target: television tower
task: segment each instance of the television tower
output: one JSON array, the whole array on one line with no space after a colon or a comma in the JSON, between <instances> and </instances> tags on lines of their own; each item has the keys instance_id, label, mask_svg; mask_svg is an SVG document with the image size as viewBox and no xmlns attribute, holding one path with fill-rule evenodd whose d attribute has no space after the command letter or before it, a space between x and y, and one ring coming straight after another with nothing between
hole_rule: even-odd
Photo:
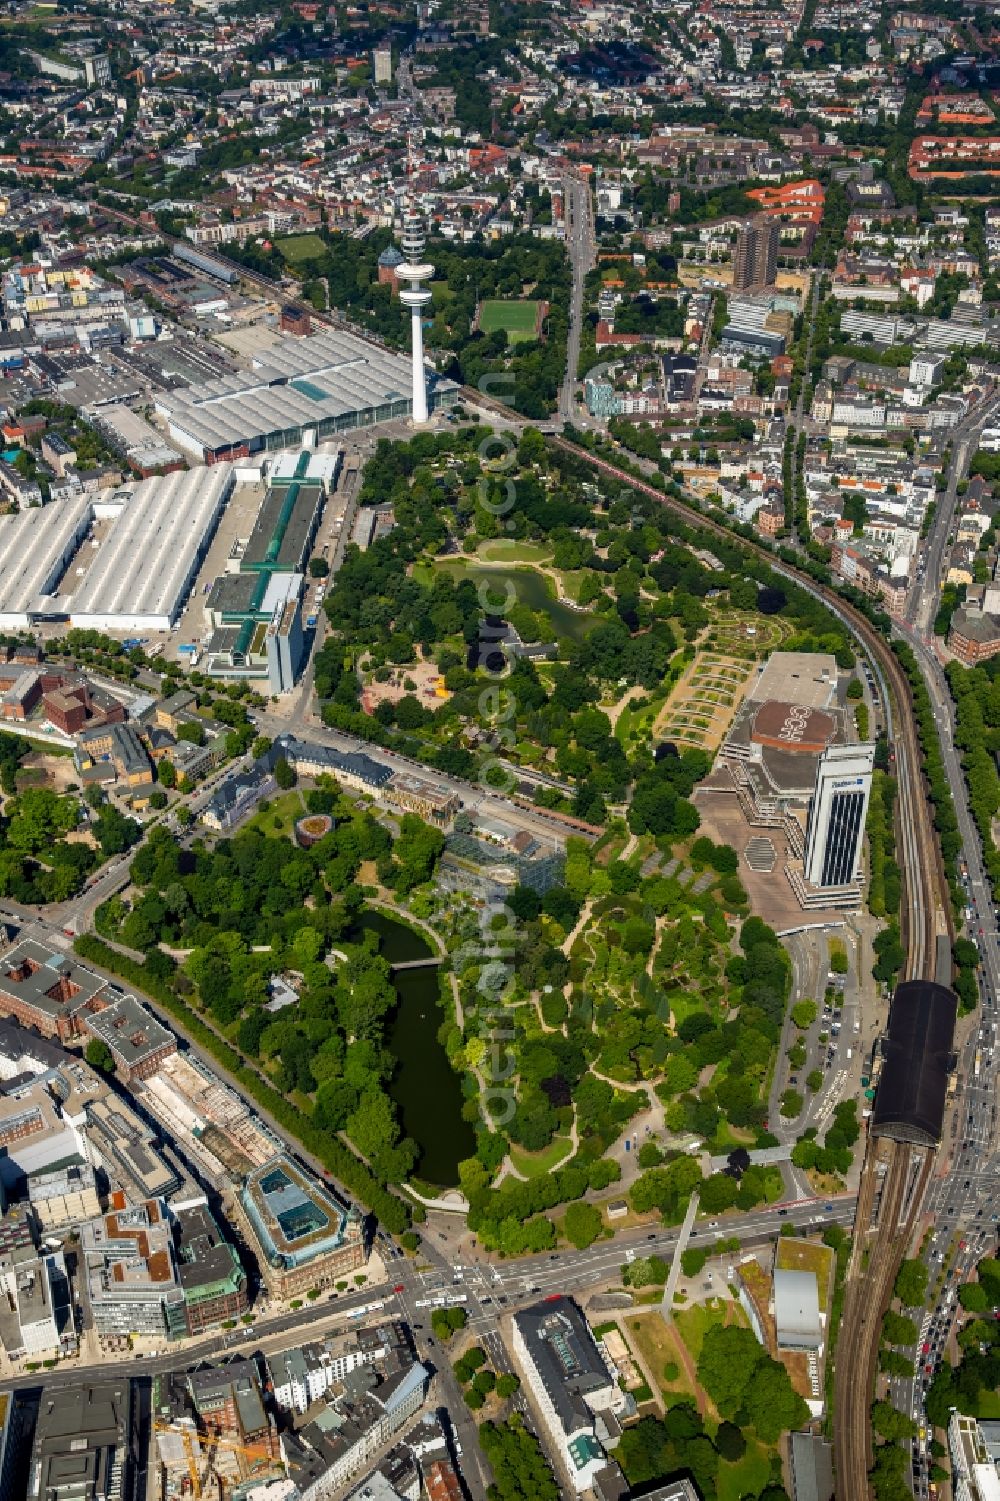
<instances>
[{"instance_id":1,"label":"television tower","mask_svg":"<svg viewBox=\"0 0 1000 1501\"><path fill-rule=\"evenodd\" d=\"M405 260L396 270L397 281L404 284L400 291L400 301L411 310L412 357L412 419L414 424L425 424L429 418L423 353L422 311L432 300L432 291L423 284L434 275L434 267L423 260L426 241L424 219L417 206L413 186L413 159L411 142L408 161L408 191L404 202L402 244Z\"/></svg>"}]
</instances>

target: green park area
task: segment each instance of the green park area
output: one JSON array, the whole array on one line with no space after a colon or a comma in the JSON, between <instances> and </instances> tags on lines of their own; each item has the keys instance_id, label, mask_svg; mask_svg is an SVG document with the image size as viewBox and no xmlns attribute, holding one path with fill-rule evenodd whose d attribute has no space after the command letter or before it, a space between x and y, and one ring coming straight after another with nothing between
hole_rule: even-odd
<instances>
[{"instance_id":1,"label":"green park area","mask_svg":"<svg viewBox=\"0 0 1000 1501\"><path fill-rule=\"evenodd\" d=\"M290 835L296 822L306 813L307 809L302 792L296 788L266 800L267 806L260 808L246 824L246 828L254 830L262 834L277 834Z\"/></svg>"},{"instance_id":2,"label":"green park area","mask_svg":"<svg viewBox=\"0 0 1000 1501\"><path fill-rule=\"evenodd\" d=\"M785 1368L758 1343L738 1305L726 1297L678 1311L668 1325L657 1308L623 1318L620 1328L648 1383L654 1383L655 1413L643 1406L639 1422L628 1427L616 1455L633 1487L667 1474L690 1472L701 1495L719 1501L748 1501L781 1484L781 1459L777 1443L782 1433L808 1419L806 1404L794 1391Z\"/></svg>"},{"instance_id":3,"label":"green park area","mask_svg":"<svg viewBox=\"0 0 1000 1501\"><path fill-rule=\"evenodd\" d=\"M702 836L694 791L712 763L702 746L658 746L641 702L695 659L700 639L724 619L727 598L746 624L760 591L779 592L783 646L850 654L841 628L816 601L720 540L707 562L696 522L672 516L619 480L599 476L528 428L501 469L472 423L398 443L380 441L365 470L360 500L392 504L397 525L364 553L350 549L324 601L329 629L314 666L323 724L472 782L491 775L488 735L502 729L505 760L546 772L535 803L589 824L587 836L572 834L538 886L523 878L508 894L511 962L484 970L478 893L438 874L446 836L414 815L389 817L362 795L345 796L332 778L298 787L279 777L280 794L239 833L218 841L199 835L184 853L154 829L132 865L133 885L100 909L99 932L147 956L132 984L159 986L277 1111L292 1112L296 1135L336 1157L336 1174L391 1224L409 1212L391 1187L409 1179L462 1187L470 1203L469 1226L484 1247L511 1256L567 1242L585 1248L604 1232L603 1202L624 1197L631 1217L677 1224L696 1188L705 1214L747 1210L781 1193L773 1168L705 1175L694 1147L770 1146L767 1092L790 991L790 963L770 927L751 915L735 851ZM370 898L429 929L450 963L423 1000L440 1009L429 1037L454 1093L448 1133L461 1149L434 1179L406 1092L405 1008L368 919ZM499 679L477 650L501 611L522 639L550 649L510 660ZM447 853L475 872L485 857L470 816L460 812L447 836ZM489 1074L494 1018L502 1007L513 1071L499 1100ZM301 809L334 815L336 828L309 851L288 837ZM271 975L301 974L296 1000L277 1014L266 1009ZM556 599L549 571L576 582L582 611ZM638 1174L620 1189L626 1137L633 1138ZM615 735L614 715L626 707L641 737ZM505 604L484 589L509 575L516 584Z\"/></svg>"},{"instance_id":4,"label":"green park area","mask_svg":"<svg viewBox=\"0 0 1000 1501\"><path fill-rule=\"evenodd\" d=\"M509 343L524 342L535 339L539 309L539 303L534 300L487 299L482 302L479 312L479 326L485 334L501 330L506 332Z\"/></svg>"},{"instance_id":5,"label":"green park area","mask_svg":"<svg viewBox=\"0 0 1000 1501\"><path fill-rule=\"evenodd\" d=\"M99 785L88 789L83 809L77 789L66 791L67 779L53 749L4 731L0 736L0 807L0 895L18 902L36 904L65 901L83 889L89 876L106 860L126 852L141 836L140 823L111 804Z\"/></svg>"},{"instance_id":6,"label":"green park area","mask_svg":"<svg viewBox=\"0 0 1000 1501\"><path fill-rule=\"evenodd\" d=\"M615 1197L627 1134L635 1137L640 1174L625 1194L632 1213L677 1222L696 1185L706 1213L748 1208L781 1194L774 1170L706 1177L687 1148L695 1139L722 1153L739 1144L767 1147L767 1089L791 984L787 959L770 928L751 916L735 852L700 836L692 794L711 766L711 753L699 745L655 748L651 701L695 661L702 640L741 677L769 647L836 652L848 667L852 659L841 627L816 601L718 539L708 560L697 526L669 514L619 480L600 476L529 429L504 459L486 458L477 426L457 426L401 444L380 443L366 469L361 498L393 504L397 527L365 554L349 553L326 598L329 634L315 664L323 722L469 780L494 777L481 737L502 728L504 761L547 773L535 803L589 822L598 837L570 838L554 885L517 885L508 902L517 937L500 996L511 1021L514 1112L503 1119L487 1108L490 1039L473 944L480 922L475 891L430 883L406 895L411 910L434 927L452 958L451 982L460 1006L441 1036L461 1086L476 1149L457 1169L471 1206L470 1225L485 1246L510 1255L555 1245L561 1233L584 1245L601 1233L601 1215L567 1225L562 1207L586 1195ZM487 638L497 612L543 652L509 661L499 695L486 692L494 678L473 644ZM448 838L448 854L475 870L483 858L471 818L460 813ZM582 611L555 598L553 575L573 582ZM738 619L738 643L727 629L727 603ZM424 691L430 674L445 693ZM765 589L768 611L753 609Z\"/></svg>"}]
</instances>

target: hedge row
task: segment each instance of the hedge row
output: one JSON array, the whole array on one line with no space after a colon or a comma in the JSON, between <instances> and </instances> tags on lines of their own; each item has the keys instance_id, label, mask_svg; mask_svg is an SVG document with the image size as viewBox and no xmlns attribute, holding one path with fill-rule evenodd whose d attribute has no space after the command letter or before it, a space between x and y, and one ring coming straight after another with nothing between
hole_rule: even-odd
<instances>
[{"instance_id":1,"label":"hedge row","mask_svg":"<svg viewBox=\"0 0 1000 1501\"><path fill-rule=\"evenodd\" d=\"M145 965L123 955L90 933L76 938L73 946L81 958L99 965L156 1001L178 1023L179 1027L236 1079L241 1089L320 1162L350 1195L374 1213L384 1228L394 1235L404 1232L411 1221L408 1206L385 1188L356 1156L335 1137L316 1126L309 1117L244 1065L243 1058L211 1029L165 982L149 973Z\"/></svg>"}]
</instances>

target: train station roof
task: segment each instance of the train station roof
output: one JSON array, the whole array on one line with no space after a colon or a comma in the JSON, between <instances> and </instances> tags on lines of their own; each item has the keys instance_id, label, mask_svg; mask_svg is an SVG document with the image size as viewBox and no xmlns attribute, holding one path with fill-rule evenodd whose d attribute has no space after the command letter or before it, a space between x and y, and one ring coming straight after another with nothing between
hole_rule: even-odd
<instances>
[{"instance_id":1,"label":"train station roof","mask_svg":"<svg viewBox=\"0 0 1000 1501\"><path fill-rule=\"evenodd\" d=\"M887 1032L882 1043L883 1065L876 1092L872 1117L872 1132L895 1139L933 1145L940 1142L949 1074L952 1067L957 998L951 989L930 981L916 980L902 983L897 987L890 1010Z\"/></svg>"}]
</instances>

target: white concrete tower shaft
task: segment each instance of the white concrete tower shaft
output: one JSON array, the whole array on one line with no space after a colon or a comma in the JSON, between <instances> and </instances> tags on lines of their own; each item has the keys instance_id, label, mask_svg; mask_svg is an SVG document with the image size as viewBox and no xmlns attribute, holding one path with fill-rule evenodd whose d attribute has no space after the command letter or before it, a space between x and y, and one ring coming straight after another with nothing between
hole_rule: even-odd
<instances>
[{"instance_id":1,"label":"white concrete tower shaft","mask_svg":"<svg viewBox=\"0 0 1000 1501\"><path fill-rule=\"evenodd\" d=\"M423 259L426 242L422 218L411 201L404 211L402 246L405 259L395 273L401 286L400 299L411 311L412 361L412 419L415 424L427 423L428 417L426 375L424 363L422 321L424 308L432 301L432 291L423 284L434 275L434 267Z\"/></svg>"}]
</instances>

